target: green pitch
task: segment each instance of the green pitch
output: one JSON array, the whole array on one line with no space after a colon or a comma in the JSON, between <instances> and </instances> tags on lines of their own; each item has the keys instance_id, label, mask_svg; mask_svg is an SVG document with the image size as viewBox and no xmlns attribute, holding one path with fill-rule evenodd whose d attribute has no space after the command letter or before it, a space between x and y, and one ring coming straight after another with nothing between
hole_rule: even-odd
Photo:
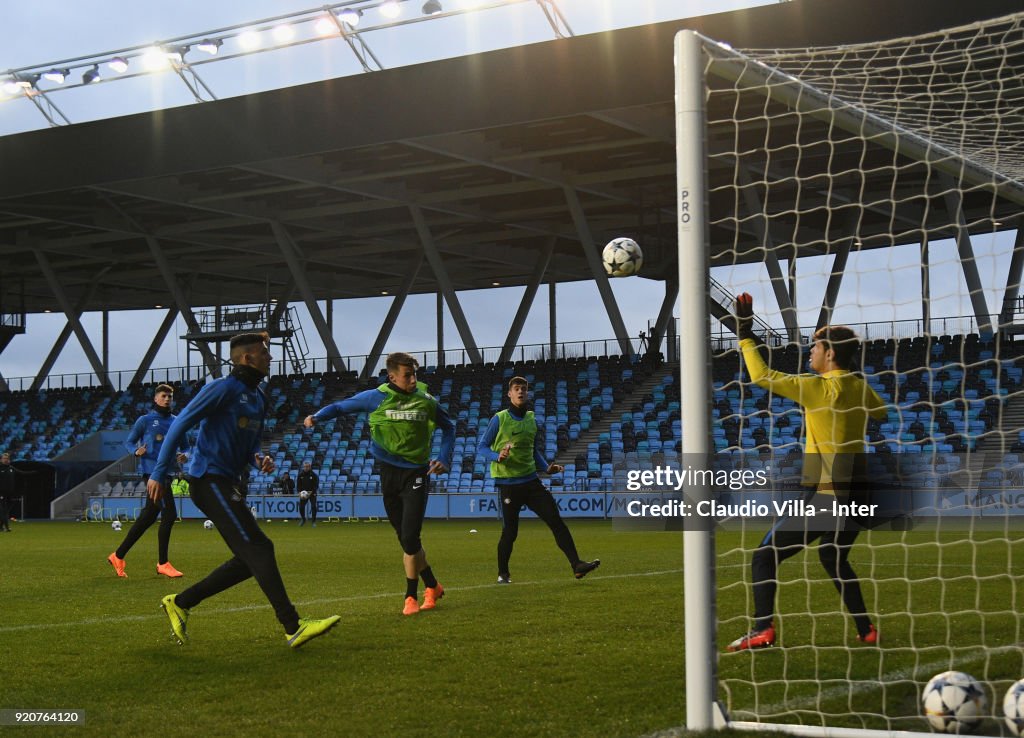
<instances>
[{"instance_id":1,"label":"green pitch","mask_svg":"<svg viewBox=\"0 0 1024 738\"><path fill-rule=\"evenodd\" d=\"M293 652L257 585L250 580L194 608L188 624L191 642L183 648L173 643L159 599L196 581L229 557L219 535L192 521L174 526L170 560L186 577L174 581L156 575L156 529L149 530L126 557L128 579L117 579L105 558L124 537L105 524L24 523L0 538L2 593L0 708L85 708L87 724L75 734L110 735L552 735L637 735L683 723L681 534L677 533L615 533L608 522L569 521L582 556L602 558L602 568L577 582L545 526L524 520L512 562L513 585L496 585L495 551L500 525L494 521L427 522L423 541L446 594L435 611L402 617L404 579L399 545L387 523L320 523L316 529L277 521L263 527L273 540L288 592L303 616L342 615L342 623L329 634Z\"/></svg>"},{"instance_id":2,"label":"green pitch","mask_svg":"<svg viewBox=\"0 0 1024 738\"><path fill-rule=\"evenodd\" d=\"M247 582L193 609L187 647L174 645L158 600L205 575L228 557L220 537L194 521L175 526L170 559L186 576L173 582L155 574L156 531L150 530L127 556L128 580L117 579L104 559L123 537L104 524L25 523L0 538L2 709L86 709L86 725L76 735L449 735L640 736L684 724L682 534L613 531L610 522L569 521L582 556L602 558L600 570L577 582L543 524L524 520L512 562L513 585L495 584L496 521L430 522L423 533L428 553L447 594L436 610L407 618L400 615L404 585L397 542L386 523L322 523L315 529L278 521L267 525L289 593L303 616L342 615L340 627L293 653L255 582ZM881 650L857 644L831 583L822 580L816 555L800 555L782 565L780 597L782 648L720 657L721 694L736 718L818 723L817 711L832 713L830 724L885 727L884 714L914 716L919 687L934 673L952 667L969 671L999 693L1024 673L1020 642L1024 546L998 533L974 533L977 544L936 545L934 532L871 534L872 547L858 545L852 560L866 581L864 593L885 640ZM764 531L718 534L720 645L747 629L749 552ZM892 727L924 730L922 719L907 716Z\"/></svg>"}]
</instances>

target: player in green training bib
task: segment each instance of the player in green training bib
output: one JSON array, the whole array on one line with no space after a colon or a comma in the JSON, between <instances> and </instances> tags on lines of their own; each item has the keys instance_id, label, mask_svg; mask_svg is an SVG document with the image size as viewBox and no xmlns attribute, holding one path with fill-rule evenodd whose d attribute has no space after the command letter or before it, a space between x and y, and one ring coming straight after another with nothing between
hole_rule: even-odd
<instances>
[{"instance_id":1,"label":"player in green training bib","mask_svg":"<svg viewBox=\"0 0 1024 738\"><path fill-rule=\"evenodd\" d=\"M420 537L427 502L429 475L446 472L450 468L455 438L455 427L444 409L417 379L418 361L407 353L391 353L386 360L388 383L332 404L307 417L303 424L308 428L341 414L368 413L371 435L371 454L377 459L386 514L402 545L407 587L402 614L411 616L423 609L433 609L444 592L427 561ZM435 427L443 431L439 459L430 460L431 440ZM417 602L418 582L422 577L425 587L423 604Z\"/></svg>"},{"instance_id":2,"label":"player in green training bib","mask_svg":"<svg viewBox=\"0 0 1024 738\"><path fill-rule=\"evenodd\" d=\"M510 408L498 412L491 420L478 446L478 455L490 462L490 473L495 482L501 502L503 528L498 547L498 583L507 584L511 582L509 562L518 532L520 511L525 505L549 526L558 545L570 563L575 577L579 579L600 566L600 560L584 561L580 559L572 535L560 515L556 501L538 477L538 470L551 474L563 471L563 467L546 461L537 444L537 423L533 411L527 408L529 383L524 377L510 378L508 394L511 404Z\"/></svg>"}]
</instances>

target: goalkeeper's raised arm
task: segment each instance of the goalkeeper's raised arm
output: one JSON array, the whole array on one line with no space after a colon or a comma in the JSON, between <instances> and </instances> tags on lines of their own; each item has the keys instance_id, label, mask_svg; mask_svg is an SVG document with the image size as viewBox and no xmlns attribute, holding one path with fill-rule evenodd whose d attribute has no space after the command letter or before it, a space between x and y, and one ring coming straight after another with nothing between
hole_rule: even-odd
<instances>
[{"instance_id":1,"label":"goalkeeper's raised arm","mask_svg":"<svg viewBox=\"0 0 1024 738\"><path fill-rule=\"evenodd\" d=\"M886 416L886 403L862 378L854 374L855 362L860 353L860 341L854 332L846 326L824 326L814 333L808 364L812 374L790 374L770 369L762 358L750 327L753 317L752 297L745 293L738 297L735 304L737 328L742 354L751 379L755 384L799 403L804 410L807 432L806 453L862 452L868 415L880 420Z\"/></svg>"}]
</instances>

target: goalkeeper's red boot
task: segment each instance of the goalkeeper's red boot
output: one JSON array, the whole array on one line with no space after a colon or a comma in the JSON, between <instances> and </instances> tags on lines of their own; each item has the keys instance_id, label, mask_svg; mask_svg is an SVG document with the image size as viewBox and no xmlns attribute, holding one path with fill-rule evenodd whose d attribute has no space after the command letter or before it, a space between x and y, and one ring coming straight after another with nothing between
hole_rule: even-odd
<instances>
[{"instance_id":1,"label":"goalkeeper's red boot","mask_svg":"<svg viewBox=\"0 0 1024 738\"><path fill-rule=\"evenodd\" d=\"M731 652L770 647L775 644L776 636L773 622L767 627L763 629L754 629L745 635L735 640L727 646L727 650Z\"/></svg>"},{"instance_id":2,"label":"goalkeeper's red boot","mask_svg":"<svg viewBox=\"0 0 1024 738\"><path fill-rule=\"evenodd\" d=\"M870 625L868 634L858 635L858 638L861 642L869 644L877 644L879 640L879 633L874 625Z\"/></svg>"},{"instance_id":3,"label":"goalkeeper's red boot","mask_svg":"<svg viewBox=\"0 0 1024 738\"><path fill-rule=\"evenodd\" d=\"M408 616L416 614L421 610L416 598L411 596L405 598L403 611L403 615Z\"/></svg>"}]
</instances>

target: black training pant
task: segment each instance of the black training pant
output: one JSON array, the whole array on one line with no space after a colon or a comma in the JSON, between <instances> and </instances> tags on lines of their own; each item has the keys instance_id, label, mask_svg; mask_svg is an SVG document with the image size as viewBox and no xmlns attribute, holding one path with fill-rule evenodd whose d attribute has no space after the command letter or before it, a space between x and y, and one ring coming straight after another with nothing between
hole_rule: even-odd
<instances>
[{"instance_id":1,"label":"black training pant","mask_svg":"<svg viewBox=\"0 0 1024 738\"><path fill-rule=\"evenodd\" d=\"M315 523L317 519L317 496L315 492L306 499L299 498L299 511L302 522L306 521L306 509L307 503L310 504L310 513L312 522Z\"/></svg>"},{"instance_id":2,"label":"black training pant","mask_svg":"<svg viewBox=\"0 0 1024 738\"><path fill-rule=\"evenodd\" d=\"M147 496L145 506L142 511L129 530L116 552L117 558L124 559L132 547L160 516L161 521L158 531L158 564L165 564L168 560L169 542L173 525L177 518L176 504L173 496L168 488L159 502L154 502Z\"/></svg>"},{"instance_id":3,"label":"black training pant","mask_svg":"<svg viewBox=\"0 0 1024 738\"><path fill-rule=\"evenodd\" d=\"M867 634L870 624L858 577L848 560L850 551L860 531L860 525L849 519L836 521L836 527L832 529L809 530L805 525L794 525L794 518L786 517L779 520L765 536L753 555L752 570L756 627L761 630L770 624L774 615L776 593L778 585L777 572L780 563L798 553L815 540L819 540L818 551L820 562L839 593L848 611L854 619L858 632L862 635Z\"/></svg>"},{"instance_id":4,"label":"black training pant","mask_svg":"<svg viewBox=\"0 0 1024 738\"><path fill-rule=\"evenodd\" d=\"M5 495L0 495L0 527L6 530L10 529L9 522L10 524L10 505L8 499Z\"/></svg>"},{"instance_id":5,"label":"black training pant","mask_svg":"<svg viewBox=\"0 0 1024 738\"><path fill-rule=\"evenodd\" d=\"M534 512L538 517L546 523L554 535L556 543L574 568L580 561L574 541L567 526L561 517L556 503L552 495L538 478L524 483L511 485L497 483L496 487L501 500L503 527L498 546L498 570L500 575L509 576L509 563L514 543L518 534L520 510L524 505Z\"/></svg>"},{"instance_id":6,"label":"black training pant","mask_svg":"<svg viewBox=\"0 0 1024 738\"><path fill-rule=\"evenodd\" d=\"M429 491L428 467L402 468L378 461L384 505L388 519L395 531L405 554L414 555L422 549L421 533Z\"/></svg>"},{"instance_id":7,"label":"black training pant","mask_svg":"<svg viewBox=\"0 0 1024 738\"><path fill-rule=\"evenodd\" d=\"M290 634L298 628L298 615L286 592L276 560L273 543L260 529L248 506L237 481L218 475L206 475L191 481L191 496L196 505L213 523L234 556L212 572L204 579L176 596L176 605L188 609L195 606L204 600L248 579L253 576L275 610L276 617Z\"/></svg>"}]
</instances>

